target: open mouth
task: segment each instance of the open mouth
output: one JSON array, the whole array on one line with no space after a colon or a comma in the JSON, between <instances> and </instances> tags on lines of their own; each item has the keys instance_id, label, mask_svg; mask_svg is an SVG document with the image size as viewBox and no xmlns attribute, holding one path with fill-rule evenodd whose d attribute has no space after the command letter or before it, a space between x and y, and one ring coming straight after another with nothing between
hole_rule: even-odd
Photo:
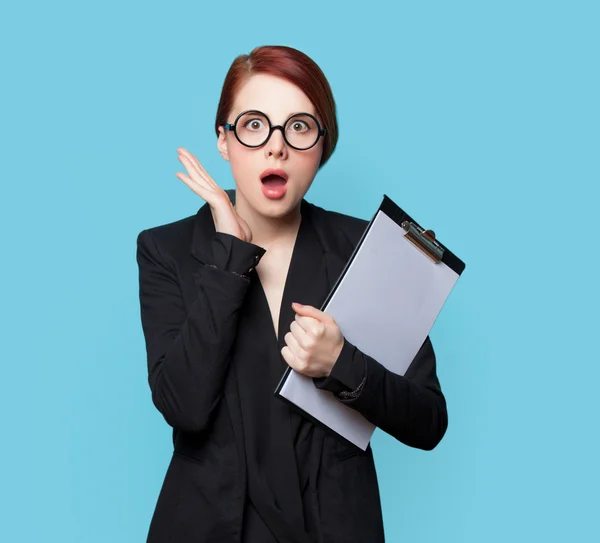
<instances>
[{"instance_id":1,"label":"open mouth","mask_svg":"<svg viewBox=\"0 0 600 543\"><path fill-rule=\"evenodd\" d=\"M287 190L288 173L281 169L274 169L270 168L263 171L260 177L262 185L262 191L265 196L270 199L278 199L283 198Z\"/></svg>"},{"instance_id":2,"label":"open mouth","mask_svg":"<svg viewBox=\"0 0 600 543\"><path fill-rule=\"evenodd\" d=\"M269 174L261 179L262 183L266 186L272 188L283 186L287 183L287 179L282 176L275 174Z\"/></svg>"}]
</instances>

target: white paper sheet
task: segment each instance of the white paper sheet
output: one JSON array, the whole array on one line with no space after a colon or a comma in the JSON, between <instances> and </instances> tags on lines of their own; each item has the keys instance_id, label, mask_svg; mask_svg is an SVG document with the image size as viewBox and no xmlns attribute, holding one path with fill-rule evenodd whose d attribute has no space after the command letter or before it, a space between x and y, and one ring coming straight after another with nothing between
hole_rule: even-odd
<instances>
[{"instance_id":1,"label":"white paper sheet","mask_svg":"<svg viewBox=\"0 0 600 543\"><path fill-rule=\"evenodd\" d=\"M403 375L426 338L459 275L444 263L435 264L406 238L404 229L380 210L352 262L324 310L333 316L348 341L395 373ZM365 451L375 427L357 411L343 404L328 391L317 389L309 378L292 370L278 393Z\"/></svg>"}]
</instances>

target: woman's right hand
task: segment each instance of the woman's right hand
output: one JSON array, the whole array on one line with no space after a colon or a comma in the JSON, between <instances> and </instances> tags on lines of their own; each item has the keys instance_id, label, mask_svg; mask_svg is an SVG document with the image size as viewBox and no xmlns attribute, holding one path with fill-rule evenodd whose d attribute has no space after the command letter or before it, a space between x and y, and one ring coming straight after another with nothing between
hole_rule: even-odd
<instances>
[{"instance_id":1,"label":"woman's right hand","mask_svg":"<svg viewBox=\"0 0 600 543\"><path fill-rule=\"evenodd\" d=\"M210 176L204 169L195 156L183 148L178 148L179 159L186 169L189 175L177 171L176 176L182 181L195 193L209 204L216 231L226 233L237 237L243 241L252 242L252 233L247 223L236 211L227 194Z\"/></svg>"}]
</instances>

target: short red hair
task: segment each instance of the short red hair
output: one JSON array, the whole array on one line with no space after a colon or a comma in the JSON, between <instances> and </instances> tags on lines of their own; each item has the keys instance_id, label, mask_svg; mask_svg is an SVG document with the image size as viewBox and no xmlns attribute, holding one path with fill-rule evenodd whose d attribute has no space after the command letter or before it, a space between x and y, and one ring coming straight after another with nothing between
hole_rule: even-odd
<instances>
[{"instance_id":1,"label":"short red hair","mask_svg":"<svg viewBox=\"0 0 600 543\"><path fill-rule=\"evenodd\" d=\"M295 85L302 90L313 104L319 117L327 130L324 140L323 152L320 167L325 164L333 152L337 143L338 135L338 130L335 101L329 84L323 72L315 62L305 54L293 48L285 46L262 46L254 48L249 54L242 54L235 58L225 78L217 111L215 125L215 129L218 137L219 133L218 128L226 124L237 92L244 83L253 75L261 73L271 75L282 78Z\"/></svg>"}]
</instances>

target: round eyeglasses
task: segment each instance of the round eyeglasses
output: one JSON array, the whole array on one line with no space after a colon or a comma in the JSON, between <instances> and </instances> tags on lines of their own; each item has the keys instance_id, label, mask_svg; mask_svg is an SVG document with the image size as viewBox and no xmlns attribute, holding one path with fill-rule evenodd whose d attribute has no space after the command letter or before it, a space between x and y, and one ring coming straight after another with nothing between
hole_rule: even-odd
<instances>
[{"instance_id":1,"label":"round eyeglasses","mask_svg":"<svg viewBox=\"0 0 600 543\"><path fill-rule=\"evenodd\" d=\"M326 128L321 128L317 120L313 115L306 113L298 113L291 116L283 125L272 125L267 115L257 110L248 110L239 114L233 124L229 123L224 125L225 129L232 131L240 143L247 147L254 148L260 147L268 141L274 130L280 129L286 143L291 147L297 150L307 150L313 147L318 141L320 137L326 135Z\"/></svg>"}]
</instances>

